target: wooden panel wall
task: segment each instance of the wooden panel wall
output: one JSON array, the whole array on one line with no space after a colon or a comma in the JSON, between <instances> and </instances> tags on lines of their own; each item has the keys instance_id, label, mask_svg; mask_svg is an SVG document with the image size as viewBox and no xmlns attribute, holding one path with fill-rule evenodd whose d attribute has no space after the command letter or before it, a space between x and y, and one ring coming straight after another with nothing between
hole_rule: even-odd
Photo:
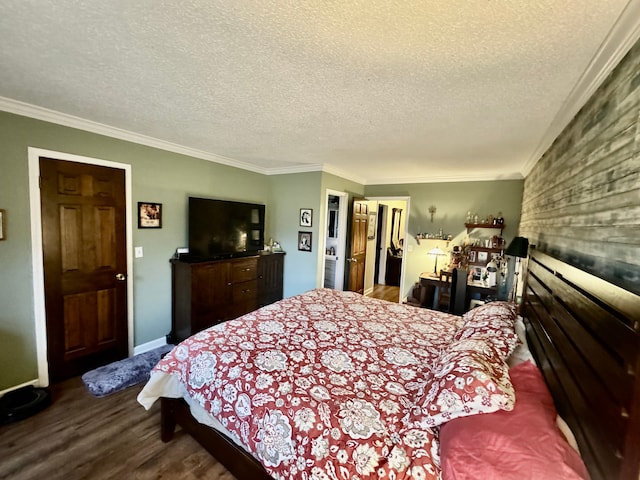
<instances>
[{"instance_id":1,"label":"wooden panel wall","mask_svg":"<svg viewBox=\"0 0 640 480\"><path fill-rule=\"evenodd\" d=\"M640 41L631 50L543 156L525 180L521 220L519 234L526 237L540 250L630 291L640 294Z\"/></svg>"}]
</instances>

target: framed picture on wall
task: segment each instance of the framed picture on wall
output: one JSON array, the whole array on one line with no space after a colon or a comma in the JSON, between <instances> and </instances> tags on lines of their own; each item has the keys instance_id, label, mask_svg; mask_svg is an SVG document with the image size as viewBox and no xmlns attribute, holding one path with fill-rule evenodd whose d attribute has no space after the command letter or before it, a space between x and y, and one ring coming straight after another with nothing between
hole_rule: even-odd
<instances>
[{"instance_id":1,"label":"framed picture on wall","mask_svg":"<svg viewBox=\"0 0 640 480\"><path fill-rule=\"evenodd\" d=\"M484 251L478 251L477 261L480 263L487 263L488 261L488 252Z\"/></svg>"},{"instance_id":2,"label":"framed picture on wall","mask_svg":"<svg viewBox=\"0 0 640 480\"><path fill-rule=\"evenodd\" d=\"M368 233L367 238L370 240L374 239L376 234L377 226L377 216L376 212L371 212L369 213L368 222Z\"/></svg>"},{"instance_id":3,"label":"framed picture on wall","mask_svg":"<svg viewBox=\"0 0 640 480\"><path fill-rule=\"evenodd\" d=\"M312 218L313 210L308 208L301 208L300 211L300 221L299 225L303 227L312 227Z\"/></svg>"},{"instance_id":4,"label":"framed picture on wall","mask_svg":"<svg viewBox=\"0 0 640 480\"><path fill-rule=\"evenodd\" d=\"M298 250L301 251L312 252L312 232L308 232L298 231Z\"/></svg>"},{"instance_id":5,"label":"framed picture on wall","mask_svg":"<svg viewBox=\"0 0 640 480\"><path fill-rule=\"evenodd\" d=\"M162 204L150 202L138 202L138 228L162 228Z\"/></svg>"}]
</instances>

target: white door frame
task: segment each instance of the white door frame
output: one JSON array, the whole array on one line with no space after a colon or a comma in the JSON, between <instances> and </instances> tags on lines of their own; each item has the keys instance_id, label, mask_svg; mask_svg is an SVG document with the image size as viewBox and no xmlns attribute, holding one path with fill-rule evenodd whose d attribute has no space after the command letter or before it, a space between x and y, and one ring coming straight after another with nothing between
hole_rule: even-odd
<instances>
[{"instance_id":1,"label":"white door frame","mask_svg":"<svg viewBox=\"0 0 640 480\"><path fill-rule=\"evenodd\" d=\"M388 223L387 219L388 205L378 202L378 212L382 209L383 215L377 215L377 221L380 225L380 237L383 239L380 251L375 253L379 256L379 263L378 267L379 271L379 277L378 279L380 284L386 284L386 263L388 243L386 241L388 234Z\"/></svg>"},{"instance_id":2,"label":"white door frame","mask_svg":"<svg viewBox=\"0 0 640 480\"><path fill-rule=\"evenodd\" d=\"M329 196L335 196L339 197L338 222L338 236L336 256L337 258L335 276L336 274L335 290L344 290L344 274L347 234L346 236L347 225L348 193L330 189L326 189L323 208L322 210L324 214L320 224L321 228L318 229L320 237L318 255L321 260L319 263L318 287L323 287L325 279L325 258L328 223L328 210Z\"/></svg>"},{"instance_id":3,"label":"white door frame","mask_svg":"<svg viewBox=\"0 0 640 480\"><path fill-rule=\"evenodd\" d=\"M132 196L131 165L61 152L32 147L28 147L29 180L33 279L34 307L38 376L38 386L45 387L49 385L49 379L47 353L47 339L44 285L44 273L41 214L40 175L39 158L43 157L101 166L124 170L125 175L126 221L127 286L128 353L130 357L133 353L134 330L133 325L133 287L132 236Z\"/></svg>"},{"instance_id":4,"label":"white door frame","mask_svg":"<svg viewBox=\"0 0 640 480\"><path fill-rule=\"evenodd\" d=\"M393 201L406 201L406 210L403 237L405 240L405 251L403 251L401 266L400 286L399 295L399 301L402 302L405 297L404 286L406 253L408 233L410 206L410 196L397 196L393 197L375 196L370 197L368 196L364 199L378 201L378 206L382 203Z\"/></svg>"}]
</instances>

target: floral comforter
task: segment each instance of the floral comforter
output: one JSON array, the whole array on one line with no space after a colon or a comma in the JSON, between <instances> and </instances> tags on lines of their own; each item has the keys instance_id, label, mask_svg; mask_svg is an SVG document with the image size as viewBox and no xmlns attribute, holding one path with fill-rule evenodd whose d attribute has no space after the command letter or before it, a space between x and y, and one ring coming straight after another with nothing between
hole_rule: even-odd
<instances>
[{"instance_id":1,"label":"floral comforter","mask_svg":"<svg viewBox=\"0 0 640 480\"><path fill-rule=\"evenodd\" d=\"M178 377L189 395L222 424L230 435L256 457L273 477L279 479L362 479L366 478L413 479L434 479L440 476L437 440L431 428L411 428L404 418L433 362L451 342L461 322L461 318L449 314L382 301L347 292L325 289L317 289L273 304L234 320L207 329L182 342L154 368L150 384L156 377L166 375Z\"/></svg>"}]
</instances>

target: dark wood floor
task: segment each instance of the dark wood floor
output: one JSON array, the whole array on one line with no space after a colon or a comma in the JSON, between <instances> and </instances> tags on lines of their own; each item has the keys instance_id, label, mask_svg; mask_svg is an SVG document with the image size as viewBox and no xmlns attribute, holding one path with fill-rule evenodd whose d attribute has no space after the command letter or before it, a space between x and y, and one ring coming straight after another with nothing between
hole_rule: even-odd
<instances>
[{"instance_id":1,"label":"dark wood floor","mask_svg":"<svg viewBox=\"0 0 640 480\"><path fill-rule=\"evenodd\" d=\"M393 302L399 302L399 287L376 284L374 287L373 292L368 296Z\"/></svg>"},{"instance_id":2,"label":"dark wood floor","mask_svg":"<svg viewBox=\"0 0 640 480\"><path fill-rule=\"evenodd\" d=\"M25 420L0 427L0 479L66 479L203 479L228 480L235 478L189 436L178 431L171 443L163 444L159 436L160 411L158 403L148 412L135 401L142 384L103 398L96 398L90 395L78 377L51 387L53 404L45 410Z\"/></svg>"}]
</instances>

